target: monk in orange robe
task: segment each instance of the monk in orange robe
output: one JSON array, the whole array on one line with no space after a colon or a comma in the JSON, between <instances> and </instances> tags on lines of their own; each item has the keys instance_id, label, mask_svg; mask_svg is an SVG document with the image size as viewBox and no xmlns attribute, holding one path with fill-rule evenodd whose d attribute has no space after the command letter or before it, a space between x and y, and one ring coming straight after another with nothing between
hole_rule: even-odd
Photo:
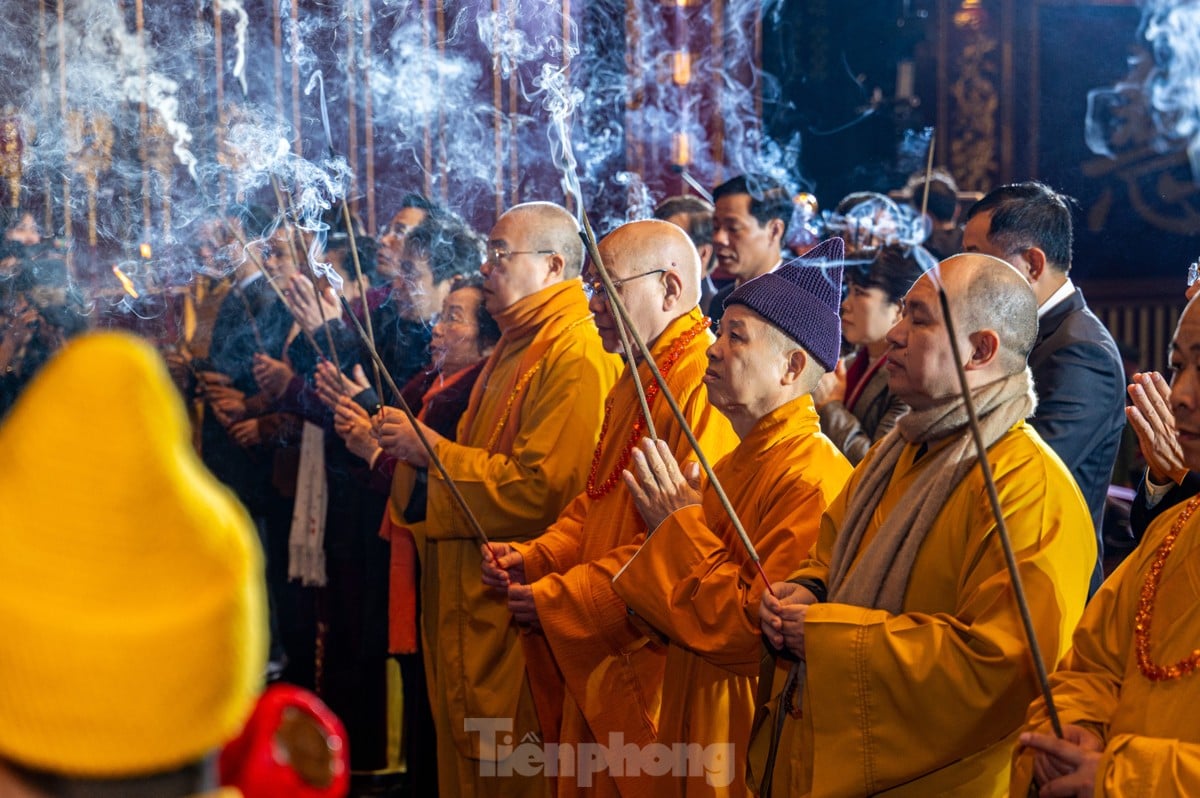
<instances>
[{"instance_id":1,"label":"monk in orange robe","mask_svg":"<svg viewBox=\"0 0 1200 798\"><path fill-rule=\"evenodd\" d=\"M1194 497L1162 513L1148 529L1140 545L1104 583L1090 601L1073 636L1072 647L1050 678L1051 690L1065 739L1056 739L1043 698L1037 698L1030 707L1012 775L1011 796L1153 796L1167 798L1200 795L1200 726L1195 719L1200 698L1200 514L1200 497ZM1169 352L1173 375L1169 389L1161 377L1138 387L1155 410L1154 426L1162 453L1192 472L1200 469L1200 302L1192 300L1182 314Z\"/></svg>"},{"instance_id":2,"label":"monk in orange robe","mask_svg":"<svg viewBox=\"0 0 1200 798\"><path fill-rule=\"evenodd\" d=\"M575 499L546 533L533 541L499 548L497 566L484 563L484 583L508 590L509 605L517 620L539 630L546 645L537 658L530 657L530 669L544 675L536 681L547 688L538 707L549 718L560 712L559 751L574 754L573 769L560 766L556 784L557 795L650 796L657 792L637 753L610 763L601 755L597 743L623 753L655 743L667 647L630 619L625 603L612 589L612 579L643 542L647 530L622 479L636 445L647 433L632 379L623 378L608 398L601 437L593 453L586 491ZM710 405L702 379L707 363L705 351L714 340L698 307L701 268L696 250L682 229L665 222L650 220L625 224L601 241L600 253L633 320L708 457L719 459L737 443L729 421ZM644 363L639 363L636 376L646 387L654 427L678 461L692 457L690 446ZM594 283L591 304L606 349L621 351L614 316L598 284ZM554 707L552 673L559 673L565 688Z\"/></svg>"},{"instance_id":3,"label":"monk in orange robe","mask_svg":"<svg viewBox=\"0 0 1200 798\"><path fill-rule=\"evenodd\" d=\"M767 584L786 578L815 543L822 514L843 487L853 468L837 446L821 433L811 393L822 376L837 364L841 334L839 312L843 243L834 238L794 262L739 286L726 301L719 338L708 351L709 367L705 377L712 403L728 417L742 442L713 468L762 563L761 573L753 561L711 484L696 492L665 446L647 439L624 477L651 535L613 583L614 590L641 617L670 638L658 739L673 752L671 775L656 786L658 796L747 796L744 763L754 710L754 693L762 650L757 608Z\"/></svg>"},{"instance_id":4,"label":"monk in orange robe","mask_svg":"<svg viewBox=\"0 0 1200 798\"><path fill-rule=\"evenodd\" d=\"M775 583L760 603L760 627L779 656L781 676L755 722L763 733L751 743L751 778L769 796L964 796L998 798L1008 795L1010 759L1025 707L1038 690L1034 667L971 433L937 287L941 282L954 315L956 340L1036 634L1045 657L1059 657L1084 607L1095 544L1087 506L1065 465L1025 421L1036 405L1026 359L1037 334L1036 300L1018 271L999 259L972 253L947 259L909 289L900 321L889 332L889 388L912 408L869 452L824 516L816 547L787 582ZM776 734L774 768L758 757Z\"/></svg>"},{"instance_id":5,"label":"monk in orange robe","mask_svg":"<svg viewBox=\"0 0 1200 798\"><path fill-rule=\"evenodd\" d=\"M424 433L498 551L511 542L539 535L585 484L589 457L602 421L603 399L618 377L619 360L607 353L595 329L581 282L582 246L574 218L560 207L546 203L519 204L500 217L489 236L484 289L486 305L503 333L474 387L454 443L425 428ZM527 680L519 631L506 606L505 595L484 589L478 577L479 545L438 471L430 468L426 523L414 531L421 562L421 620L430 696L438 738L439 795L443 796L536 796L548 793L544 775L508 767L502 740L541 734ZM379 433L382 448L416 467L430 467L429 458L409 421L399 411L388 409ZM402 467L397 469L394 485L403 479Z\"/></svg>"}]
</instances>

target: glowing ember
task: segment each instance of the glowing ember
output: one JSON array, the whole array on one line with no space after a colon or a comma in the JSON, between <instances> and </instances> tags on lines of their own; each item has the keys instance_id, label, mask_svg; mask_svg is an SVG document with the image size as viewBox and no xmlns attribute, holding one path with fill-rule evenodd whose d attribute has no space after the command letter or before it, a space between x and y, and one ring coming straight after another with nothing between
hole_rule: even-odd
<instances>
[{"instance_id":1,"label":"glowing ember","mask_svg":"<svg viewBox=\"0 0 1200 798\"><path fill-rule=\"evenodd\" d=\"M130 297L136 299L140 297L136 290L132 281L118 266L114 265L111 269L120 282L124 290ZM148 245L143 245L144 249L148 252Z\"/></svg>"},{"instance_id":2,"label":"glowing ember","mask_svg":"<svg viewBox=\"0 0 1200 798\"><path fill-rule=\"evenodd\" d=\"M150 243L142 243L140 246L140 253L141 257L145 260L150 260L152 256L152 251Z\"/></svg>"},{"instance_id":3,"label":"glowing ember","mask_svg":"<svg viewBox=\"0 0 1200 798\"><path fill-rule=\"evenodd\" d=\"M673 80L676 85L683 86L690 83L692 71L692 59L690 51L683 49L672 54L673 72Z\"/></svg>"},{"instance_id":4,"label":"glowing ember","mask_svg":"<svg viewBox=\"0 0 1200 798\"><path fill-rule=\"evenodd\" d=\"M679 132L673 135L672 146L672 162L680 166L685 166L691 163L691 141L688 132Z\"/></svg>"}]
</instances>

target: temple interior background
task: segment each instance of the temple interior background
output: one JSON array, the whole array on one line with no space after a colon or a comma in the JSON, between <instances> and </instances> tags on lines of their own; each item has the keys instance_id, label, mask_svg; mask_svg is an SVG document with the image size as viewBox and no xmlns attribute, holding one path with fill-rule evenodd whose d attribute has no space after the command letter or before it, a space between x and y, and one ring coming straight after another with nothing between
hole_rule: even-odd
<instances>
[{"instance_id":1,"label":"temple interior background","mask_svg":"<svg viewBox=\"0 0 1200 798\"><path fill-rule=\"evenodd\" d=\"M32 212L44 232L59 242L74 280L109 301L100 305L107 323L153 329L174 323L170 298L186 291L196 261L194 236L201 219L235 202L276 203L275 185L306 212L345 193L367 233L375 233L407 190L424 191L486 228L504 206L533 198L585 205L598 232L647 213L657 200L691 190L685 177L709 187L736 173L759 168L814 196L823 210L852 190L894 191L923 166L928 149L959 184L963 203L1003 182L1037 178L1078 199L1074 276L1117 339L1137 348L1145 365L1158 366L1180 307L1186 267L1200 255L1200 168L1196 98L1171 93L1194 60L1185 36L1149 32L1135 0L672 0L174 0L32 0L9 5L0 26L2 194L6 207ZM129 303L111 271L116 264L141 288L141 303ZM578 176L579 199L562 189L564 169Z\"/></svg>"}]
</instances>

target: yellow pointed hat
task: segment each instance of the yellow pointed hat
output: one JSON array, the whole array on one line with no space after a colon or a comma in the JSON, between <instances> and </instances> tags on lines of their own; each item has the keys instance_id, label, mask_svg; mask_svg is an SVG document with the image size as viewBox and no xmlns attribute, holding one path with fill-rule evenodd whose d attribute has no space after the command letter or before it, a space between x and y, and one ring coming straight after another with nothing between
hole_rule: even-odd
<instances>
[{"instance_id":1,"label":"yellow pointed hat","mask_svg":"<svg viewBox=\"0 0 1200 798\"><path fill-rule=\"evenodd\" d=\"M120 333L99 333L76 339L46 365L0 427L0 758L37 770L82 777L119 777L168 770L196 760L238 734L260 690L266 654L266 611L262 556L253 525L238 501L205 469L191 447L184 408L159 355L142 340Z\"/></svg>"}]
</instances>

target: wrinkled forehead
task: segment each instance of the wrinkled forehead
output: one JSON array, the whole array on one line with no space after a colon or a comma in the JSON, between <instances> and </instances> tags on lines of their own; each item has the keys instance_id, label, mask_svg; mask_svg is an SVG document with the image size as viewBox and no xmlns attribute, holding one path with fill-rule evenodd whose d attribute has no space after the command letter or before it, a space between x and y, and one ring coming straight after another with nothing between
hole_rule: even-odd
<instances>
[{"instance_id":1,"label":"wrinkled forehead","mask_svg":"<svg viewBox=\"0 0 1200 798\"><path fill-rule=\"evenodd\" d=\"M939 292L940 283L937 279L941 276L934 269L920 277L907 292L904 299L904 304L907 309L920 308L938 318L941 314ZM953 290L948 292L948 298L953 302Z\"/></svg>"},{"instance_id":2,"label":"wrinkled forehead","mask_svg":"<svg viewBox=\"0 0 1200 798\"><path fill-rule=\"evenodd\" d=\"M488 242L488 247L497 247L511 250L526 249L525 245L532 231L533 219L532 215L521 211L509 211L499 217L489 233Z\"/></svg>"},{"instance_id":3,"label":"wrinkled forehead","mask_svg":"<svg viewBox=\"0 0 1200 798\"><path fill-rule=\"evenodd\" d=\"M744 304L737 302L726 307L721 322L722 326L736 332L747 331L751 332L760 331L765 328L775 326L755 310Z\"/></svg>"}]
</instances>

